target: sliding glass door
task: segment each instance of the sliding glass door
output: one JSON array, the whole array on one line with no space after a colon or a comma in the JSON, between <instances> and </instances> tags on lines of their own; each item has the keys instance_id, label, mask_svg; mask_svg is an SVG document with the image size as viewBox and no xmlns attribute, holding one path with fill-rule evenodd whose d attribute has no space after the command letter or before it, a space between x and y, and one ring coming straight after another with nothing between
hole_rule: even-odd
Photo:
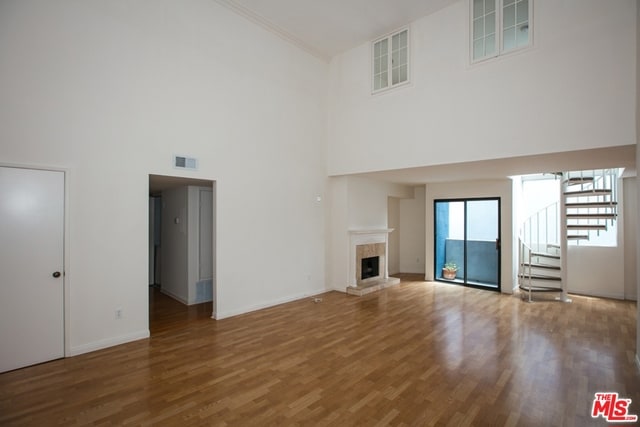
<instances>
[{"instance_id":1,"label":"sliding glass door","mask_svg":"<svg viewBox=\"0 0 640 427\"><path fill-rule=\"evenodd\" d=\"M439 200L434 201L435 240L435 249L434 276L436 280L496 290L500 291L500 198L487 198L485 199L461 199Z\"/></svg>"}]
</instances>

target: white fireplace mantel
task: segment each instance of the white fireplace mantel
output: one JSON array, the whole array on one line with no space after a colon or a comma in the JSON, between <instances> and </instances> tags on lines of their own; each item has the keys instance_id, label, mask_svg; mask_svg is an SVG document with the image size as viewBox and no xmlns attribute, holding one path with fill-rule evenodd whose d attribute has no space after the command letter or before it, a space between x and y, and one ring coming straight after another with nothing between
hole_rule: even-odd
<instances>
[{"instance_id":1,"label":"white fireplace mantel","mask_svg":"<svg viewBox=\"0 0 640 427\"><path fill-rule=\"evenodd\" d=\"M383 243L385 244L385 253L383 271L383 279L388 279L388 235L395 230L389 227L388 229L365 229L349 230L350 240L350 248L349 255L350 259L349 266L349 281L348 286L355 287L357 286L356 259L356 246L368 244Z\"/></svg>"}]
</instances>

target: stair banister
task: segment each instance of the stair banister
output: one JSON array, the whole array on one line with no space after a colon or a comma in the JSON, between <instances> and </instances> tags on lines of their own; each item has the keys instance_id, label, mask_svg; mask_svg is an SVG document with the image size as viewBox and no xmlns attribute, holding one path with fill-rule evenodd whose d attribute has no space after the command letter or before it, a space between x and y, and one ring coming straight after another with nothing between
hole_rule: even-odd
<instances>
[{"instance_id":1,"label":"stair banister","mask_svg":"<svg viewBox=\"0 0 640 427\"><path fill-rule=\"evenodd\" d=\"M533 250L519 237L520 260L522 275L527 279L528 283L528 302L532 302L532 294L531 296L532 288L532 256ZM525 253L529 255L525 257ZM528 263L524 262L528 259Z\"/></svg>"},{"instance_id":2,"label":"stair banister","mask_svg":"<svg viewBox=\"0 0 640 427\"><path fill-rule=\"evenodd\" d=\"M560 179L558 191L560 196L559 211L560 218L559 223L559 235L562 237L559 239L561 272L560 271L562 293L560 299L564 302L568 302L572 301L568 297L567 263L568 243L568 239L565 237L568 235L567 220L566 197L565 193L568 187L569 172L562 175L567 179Z\"/></svg>"}]
</instances>

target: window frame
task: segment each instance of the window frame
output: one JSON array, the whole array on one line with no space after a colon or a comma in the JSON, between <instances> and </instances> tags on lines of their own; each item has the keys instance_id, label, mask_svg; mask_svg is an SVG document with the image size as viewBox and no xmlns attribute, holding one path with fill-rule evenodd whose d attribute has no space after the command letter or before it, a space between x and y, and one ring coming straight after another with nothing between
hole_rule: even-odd
<instances>
[{"instance_id":1,"label":"window frame","mask_svg":"<svg viewBox=\"0 0 640 427\"><path fill-rule=\"evenodd\" d=\"M384 92L409 84L411 81L411 31L408 26L401 28L375 39L371 42L370 61L370 84L371 94L376 94ZM405 31L407 35L406 51L407 53L406 63L407 69L407 75L406 80L393 84L393 67L392 56L393 48L392 44L394 36L399 35ZM375 87L376 69L375 71L376 60L375 49L375 45L387 39L387 61L386 68L388 77L387 86L376 89Z\"/></svg>"},{"instance_id":2,"label":"window frame","mask_svg":"<svg viewBox=\"0 0 640 427\"><path fill-rule=\"evenodd\" d=\"M512 48L506 51L504 49L504 23L503 19L504 3L505 0L495 0L495 49L493 54L474 59L474 0L469 0L468 34L469 48L469 60L471 65L488 61L500 57L518 53L533 47L534 43L534 0L528 0L528 43L522 46Z\"/></svg>"}]
</instances>

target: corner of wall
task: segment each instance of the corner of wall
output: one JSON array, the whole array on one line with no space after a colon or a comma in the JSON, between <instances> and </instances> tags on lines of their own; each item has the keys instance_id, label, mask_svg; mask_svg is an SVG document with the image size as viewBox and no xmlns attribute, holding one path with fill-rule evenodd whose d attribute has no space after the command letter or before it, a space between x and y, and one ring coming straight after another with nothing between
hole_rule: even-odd
<instances>
[{"instance_id":1,"label":"corner of wall","mask_svg":"<svg viewBox=\"0 0 640 427\"><path fill-rule=\"evenodd\" d=\"M636 107L636 168L640 163L640 150L638 146L640 131L640 45L640 7L636 1L636 6ZM637 320L636 337L636 363L640 365L640 360L638 356L640 353L640 304L638 304L636 316ZM636 212L636 223L637 227L636 236L636 244L640 239L640 212ZM640 271L640 251L636 251L636 271ZM636 289L637 295L640 295L640 274L638 274L636 280ZM640 200L640 185L637 185L637 176L636 179L636 188L637 200Z\"/></svg>"}]
</instances>

